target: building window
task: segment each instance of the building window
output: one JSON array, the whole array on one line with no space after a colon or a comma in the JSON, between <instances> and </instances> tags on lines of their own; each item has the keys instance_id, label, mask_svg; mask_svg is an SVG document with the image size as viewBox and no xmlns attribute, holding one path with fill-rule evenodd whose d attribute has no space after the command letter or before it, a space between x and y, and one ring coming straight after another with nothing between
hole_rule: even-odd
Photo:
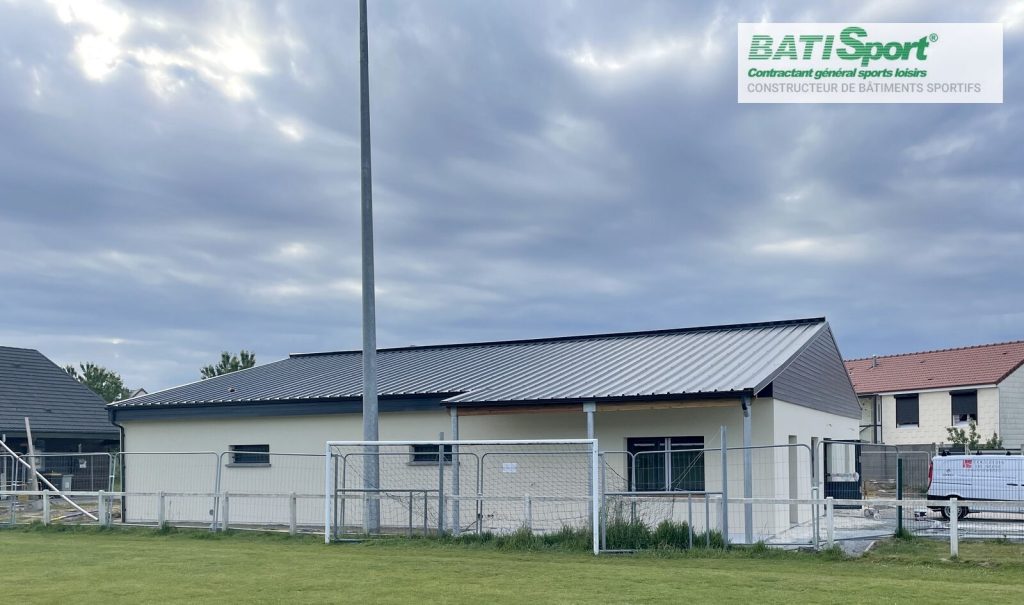
<instances>
[{"instance_id":1,"label":"building window","mask_svg":"<svg viewBox=\"0 0 1024 605\"><path fill-rule=\"evenodd\" d=\"M268 444L260 444L256 445L233 445L229 446L230 454L230 465L265 466L270 466L270 448Z\"/></svg>"},{"instance_id":2,"label":"building window","mask_svg":"<svg viewBox=\"0 0 1024 605\"><path fill-rule=\"evenodd\" d=\"M415 445L411 446L411 453L410 464L424 464L437 465L438 461L440 445L426 444L428 445ZM444 445L444 463L449 465L452 461L452 445Z\"/></svg>"},{"instance_id":3,"label":"building window","mask_svg":"<svg viewBox=\"0 0 1024 605\"><path fill-rule=\"evenodd\" d=\"M659 437L655 438L627 438L627 450L632 456L633 465L629 470L631 491L694 491L701 492L705 490L705 480L704 441L703 437Z\"/></svg>"},{"instance_id":4,"label":"building window","mask_svg":"<svg viewBox=\"0 0 1024 605\"><path fill-rule=\"evenodd\" d=\"M957 391L951 392L951 409L952 413L951 424L954 426L967 426L972 420L976 423L978 419L977 406L977 390L968 390L966 391Z\"/></svg>"},{"instance_id":5,"label":"building window","mask_svg":"<svg viewBox=\"0 0 1024 605\"><path fill-rule=\"evenodd\" d=\"M919 397L916 393L909 395L895 395L896 417L896 423L897 427L919 427Z\"/></svg>"}]
</instances>

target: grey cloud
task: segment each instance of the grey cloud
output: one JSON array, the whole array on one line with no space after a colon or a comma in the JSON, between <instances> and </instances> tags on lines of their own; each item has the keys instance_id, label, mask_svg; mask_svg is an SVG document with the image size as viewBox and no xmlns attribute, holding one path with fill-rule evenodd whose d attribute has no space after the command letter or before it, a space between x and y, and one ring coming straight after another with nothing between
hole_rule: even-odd
<instances>
[{"instance_id":1,"label":"grey cloud","mask_svg":"<svg viewBox=\"0 0 1024 605\"><path fill-rule=\"evenodd\" d=\"M1021 35L1010 28L1006 38L1006 103L1000 106L746 106L735 103L735 22L762 19L988 20L1003 14L1005 2L937 9L930 4L757 3L583 2L410 3L371 2L371 53L380 340L382 346L650 328L827 314L847 355L861 355L1022 337L1021 287L1013 278L1021 264L1019 82ZM222 349L252 348L263 362L297 351L358 347L358 105L355 6L342 3L151 2L109 5L129 16L117 64L102 80L91 80L76 54L80 38L103 28L84 18L64 24L52 6L28 3L0 7L0 284L0 343L39 347L60 362L94 360L120 370L132 385L158 388L189 380Z\"/></svg>"}]
</instances>

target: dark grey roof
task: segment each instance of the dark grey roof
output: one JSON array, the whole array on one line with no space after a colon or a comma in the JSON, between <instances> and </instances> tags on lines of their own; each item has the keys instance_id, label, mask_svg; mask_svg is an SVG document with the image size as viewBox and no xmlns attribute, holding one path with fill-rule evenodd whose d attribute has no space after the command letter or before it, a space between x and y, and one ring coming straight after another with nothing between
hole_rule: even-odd
<instances>
[{"instance_id":1,"label":"dark grey roof","mask_svg":"<svg viewBox=\"0 0 1024 605\"><path fill-rule=\"evenodd\" d=\"M696 396L759 391L766 386L828 325L822 317L789 321L543 339L383 349L378 354L380 394L386 397L438 396L451 403L467 404L627 399L681 395ZM361 397L361 353L345 352L292 355L287 359L111 404L118 409L215 404L331 400L347 400Z\"/></svg>"},{"instance_id":2,"label":"dark grey roof","mask_svg":"<svg viewBox=\"0 0 1024 605\"><path fill-rule=\"evenodd\" d=\"M20 434L25 432L24 417L29 416L34 436L50 434L104 436L112 439L118 436L118 429L109 422L104 400L36 350L0 346L0 432Z\"/></svg>"}]
</instances>

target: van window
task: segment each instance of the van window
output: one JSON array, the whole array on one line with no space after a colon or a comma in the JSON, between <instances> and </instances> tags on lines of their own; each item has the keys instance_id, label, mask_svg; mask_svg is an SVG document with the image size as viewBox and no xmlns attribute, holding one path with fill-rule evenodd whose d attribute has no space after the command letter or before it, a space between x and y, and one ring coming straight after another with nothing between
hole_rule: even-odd
<instances>
[{"instance_id":1,"label":"van window","mask_svg":"<svg viewBox=\"0 0 1024 605\"><path fill-rule=\"evenodd\" d=\"M896 421L897 427L915 427L919 426L919 398L917 394L912 394L908 395L895 395L896 415Z\"/></svg>"},{"instance_id":2,"label":"van window","mask_svg":"<svg viewBox=\"0 0 1024 605\"><path fill-rule=\"evenodd\" d=\"M951 392L951 409L952 413L951 422L952 426L967 426L971 420L978 422L977 405L977 390L969 390L967 391L957 391Z\"/></svg>"}]
</instances>

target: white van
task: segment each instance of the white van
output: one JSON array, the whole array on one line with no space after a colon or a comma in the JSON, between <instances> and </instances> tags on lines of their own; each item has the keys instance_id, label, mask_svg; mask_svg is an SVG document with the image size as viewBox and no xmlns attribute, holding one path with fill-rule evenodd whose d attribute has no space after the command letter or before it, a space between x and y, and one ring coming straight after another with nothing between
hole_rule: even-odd
<instances>
[{"instance_id":1,"label":"white van","mask_svg":"<svg viewBox=\"0 0 1024 605\"><path fill-rule=\"evenodd\" d=\"M994 455L950 455L933 457L929 469L929 485L927 497L931 500L947 500L953 496L961 500L1011 500L1024 501L1024 455ZM1024 512L1024 503L1019 509L964 507L957 507L957 516L962 519L972 512ZM949 508L929 507L940 512L945 519L949 519Z\"/></svg>"}]
</instances>

